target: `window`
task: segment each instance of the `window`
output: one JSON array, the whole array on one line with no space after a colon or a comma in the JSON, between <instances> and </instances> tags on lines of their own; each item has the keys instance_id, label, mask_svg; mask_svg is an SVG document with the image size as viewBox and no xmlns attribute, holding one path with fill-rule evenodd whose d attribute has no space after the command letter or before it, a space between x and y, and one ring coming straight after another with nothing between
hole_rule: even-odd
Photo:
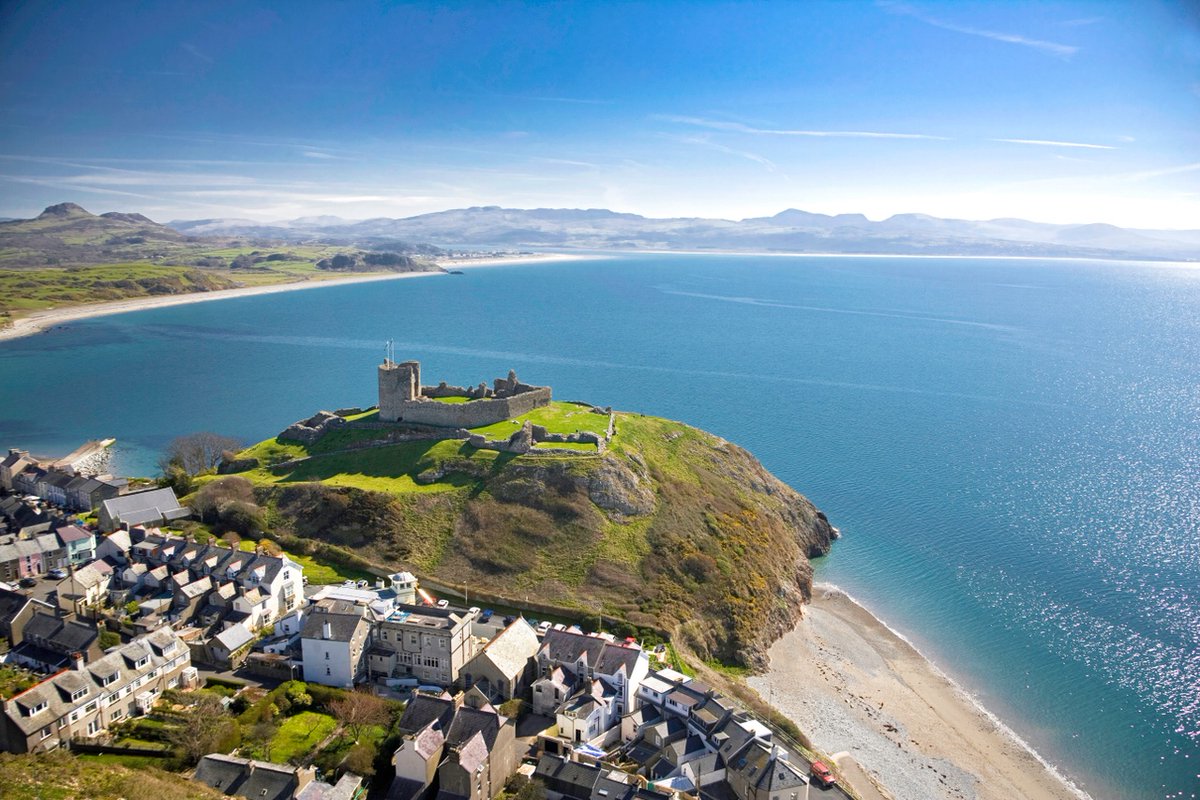
<instances>
[{"instance_id":1,"label":"window","mask_svg":"<svg viewBox=\"0 0 1200 800\"><path fill-rule=\"evenodd\" d=\"M324 655L325 655L325 660L329 660L330 658L330 652L328 651L326 651Z\"/></svg>"},{"instance_id":2,"label":"window","mask_svg":"<svg viewBox=\"0 0 1200 800\"><path fill-rule=\"evenodd\" d=\"M29 716L35 715L39 713L47 708L47 704L44 700L31 708L29 712Z\"/></svg>"},{"instance_id":3,"label":"window","mask_svg":"<svg viewBox=\"0 0 1200 800\"><path fill-rule=\"evenodd\" d=\"M97 709L98 703L97 701L92 701L84 707L83 712L85 714L91 713Z\"/></svg>"},{"instance_id":4,"label":"window","mask_svg":"<svg viewBox=\"0 0 1200 800\"><path fill-rule=\"evenodd\" d=\"M142 668L147 664L149 660L148 656L143 656L142 658L138 659L134 666L137 668Z\"/></svg>"},{"instance_id":5,"label":"window","mask_svg":"<svg viewBox=\"0 0 1200 800\"><path fill-rule=\"evenodd\" d=\"M327 666L325 671L327 676L331 675L331 668L328 666Z\"/></svg>"},{"instance_id":6,"label":"window","mask_svg":"<svg viewBox=\"0 0 1200 800\"><path fill-rule=\"evenodd\" d=\"M87 731L88 736L94 736L102 729L98 719L93 719L88 722Z\"/></svg>"},{"instance_id":7,"label":"window","mask_svg":"<svg viewBox=\"0 0 1200 800\"><path fill-rule=\"evenodd\" d=\"M52 726L47 726L41 730L40 735L40 739L44 739L49 737L52 733Z\"/></svg>"},{"instance_id":8,"label":"window","mask_svg":"<svg viewBox=\"0 0 1200 800\"><path fill-rule=\"evenodd\" d=\"M83 687L71 693L71 701L74 702L80 700L88 694L88 687Z\"/></svg>"}]
</instances>

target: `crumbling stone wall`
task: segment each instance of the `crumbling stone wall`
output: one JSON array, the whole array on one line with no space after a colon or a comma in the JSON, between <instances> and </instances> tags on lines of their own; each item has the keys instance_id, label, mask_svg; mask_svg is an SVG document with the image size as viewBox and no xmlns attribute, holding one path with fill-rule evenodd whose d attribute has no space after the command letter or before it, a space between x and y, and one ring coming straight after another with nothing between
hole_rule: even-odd
<instances>
[{"instance_id":1,"label":"crumbling stone wall","mask_svg":"<svg viewBox=\"0 0 1200 800\"><path fill-rule=\"evenodd\" d=\"M348 423L344 418L328 411L318 411L318 412L310 418L294 423L281 433L278 438L297 441L309 444L313 443L331 429L344 426Z\"/></svg>"},{"instance_id":2,"label":"crumbling stone wall","mask_svg":"<svg viewBox=\"0 0 1200 800\"><path fill-rule=\"evenodd\" d=\"M513 370L504 378L497 378L490 389L483 383L471 388L447 385L444 381L436 386L422 386L420 382L420 363L413 361L399 363L388 360L378 368L379 392L379 419L384 422L403 422L412 424L459 428L481 427L525 414L550 402L552 394L550 387L542 387L521 383ZM465 403L442 403L436 398L468 397Z\"/></svg>"}]
</instances>

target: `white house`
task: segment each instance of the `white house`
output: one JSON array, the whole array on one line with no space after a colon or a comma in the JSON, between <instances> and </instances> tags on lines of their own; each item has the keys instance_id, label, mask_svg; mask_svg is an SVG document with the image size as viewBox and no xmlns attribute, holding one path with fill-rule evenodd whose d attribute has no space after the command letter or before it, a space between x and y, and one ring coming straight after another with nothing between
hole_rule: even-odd
<instances>
[{"instance_id":1,"label":"white house","mask_svg":"<svg viewBox=\"0 0 1200 800\"><path fill-rule=\"evenodd\" d=\"M347 688L351 688L364 677L366 652L371 640L371 625L354 606L336 601L324 601L329 604L313 608L304 623L301 635L301 649L305 681Z\"/></svg>"}]
</instances>

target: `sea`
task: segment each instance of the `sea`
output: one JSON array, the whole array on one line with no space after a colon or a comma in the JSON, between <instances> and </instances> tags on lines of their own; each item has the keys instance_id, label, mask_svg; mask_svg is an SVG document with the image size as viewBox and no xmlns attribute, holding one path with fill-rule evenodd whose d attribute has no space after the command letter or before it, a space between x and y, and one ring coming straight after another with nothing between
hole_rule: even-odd
<instances>
[{"instance_id":1,"label":"sea","mask_svg":"<svg viewBox=\"0 0 1200 800\"><path fill-rule=\"evenodd\" d=\"M555 397L684 420L743 446L823 510L844 535L818 564L818 579L840 585L905 636L1093 798L1195 798L1200 792L1200 267L1185 264L1067 260L656 254L612 254L570 262L519 264L464 270L464 274L341 286L210 302L84 320L23 339L0 342L0 445L61 456L88 438L116 437L115 470L150 475L163 445L180 434L208 429L255 442L320 409L374 404L377 366L390 339L399 358L421 360L425 378L469 385L516 370L524 381L553 385Z\"/></svg>"}]
</instances>

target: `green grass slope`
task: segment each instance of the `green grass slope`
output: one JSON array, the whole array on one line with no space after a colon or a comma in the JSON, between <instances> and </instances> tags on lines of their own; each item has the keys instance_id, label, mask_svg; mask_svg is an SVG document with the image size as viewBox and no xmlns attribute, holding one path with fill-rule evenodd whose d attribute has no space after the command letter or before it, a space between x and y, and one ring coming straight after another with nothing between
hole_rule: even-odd
<instances>
[{"instance_id":1,"label":"green grass slope","mask_svg":"<svg viewBox=\"0 0 1200 800\"><path fill-rule=\"evenodd\" d=\"M416 441L357 451L337 449L365 432L344 429L311 446L270 439L238 455L259 458L264 465L237 476L251 480L271 522L284 534L331 543L383 564L412 567L443 582L504 596L560 605L682 635L700 654L755 668L765 666L765 647L794 624L812 585L808 557L826 552L833 534L826 520L807 500L770 474L745 450L698 429L665 419L618 413L617 434L607 452L572 455L516 455L477 450L460 441ZM554 402L540 417L563 427L578 425L581 406ZM312 457L296 465L272 468L265 465L307 455ZM607 424L604 417L583 411L586 421Z\"/></svg>"},{"instance_id":2,"label":"green grass slope","mask_svg":"<svg viewBox=\"0 0 1200 800\"><path fill-rule=\"evenodd\" d=\"M193 782L183 776L151 767L134 769L115 762L74 756L67 752L58 752L27 755L0 754L0 796L8 800L164 800L224 800L222 793L205 785Z\"/></svg>"}]
</instances>

